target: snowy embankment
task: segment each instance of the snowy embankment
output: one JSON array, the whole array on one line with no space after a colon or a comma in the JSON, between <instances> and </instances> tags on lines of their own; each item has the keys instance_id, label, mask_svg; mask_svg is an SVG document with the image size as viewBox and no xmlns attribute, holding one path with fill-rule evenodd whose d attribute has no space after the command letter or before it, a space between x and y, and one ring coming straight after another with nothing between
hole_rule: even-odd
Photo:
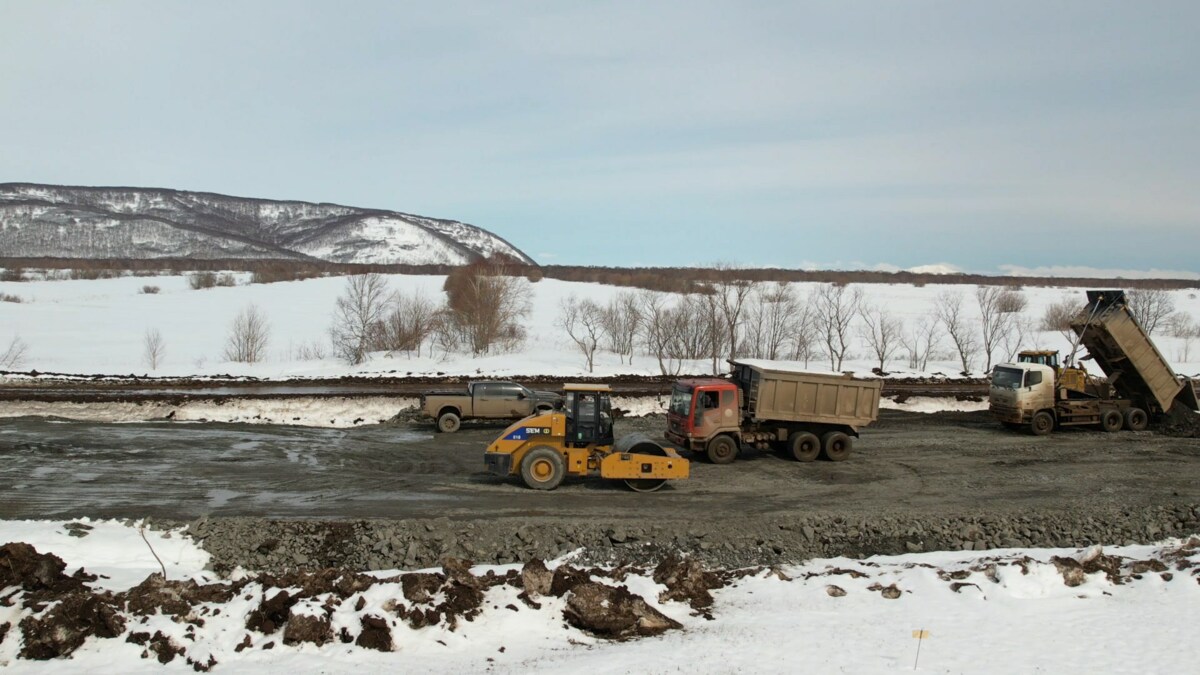
<instances>
[{"instance_id":1,"label":"snowy embankment","mask_svg":"<svg viewBox=\"0 0 1200 675\"><path fill-rule=\"evenodd\" d=\"M61 402L13 401L0 403L0 419L33 416L100 422L153 422L157 421L268 424L340 428L386 423L400 416L412 418L418 414L418 399L401 397L298 397L271 399L253 398L209 400L197 399L175 402ZM986 401L961 401L949 398L910 397L902 403L882 398L880 408L925 413L957 411L966 412L988 409ZM613 406L630 418L664 413L667 397L614 397Z\"/></svg>"},{"instance_id":2,"label":"snowy embankment","mask_svg":"<svg viewBox=\"0 0 1200 675\"><path fill-rule=\"evenodd\" d=\"M192 290L185 275L88 280L0 282L0 294L15 296L22 302L0 302L0 354L16 335L27 347L19 370L84 374L128 374L184 377L226 375L268 378L393 375L505 378L535 375L572 376L659 375L658 359L640 352L630 364L600 347L592 374L586 369L584 357L557 325L562 300L572 295L604 304L627 288L546 279L529 285L531 314L521 322L529 337L518 351L477 356L460 353L430 353L428 344L420 356L373 354L367 362L352 367L334 357L328 341L336 300L345 291L345 277L249 285L247 274L235 274L237 286ZM934 321L934 301L942 292L961 294L970 323L979 328L974 285L853 284L863 290L867 304L884 308L910 330ZM222 354L235 316L251 303L264 312L271 331L264 363L229 363ZM924 372L906 368L907 359L899 349L884 369L899 377L930 376L957 377L962 368L948 339L944 337ZM1028 303L1022 317L1036 327L1048 306L1066 299L1083 302L1085 288L1027 287L1021 291ZM1183 374L1200 373L1200 344L1187 344L1161 328L1153 337L1161 352ZM408 294L420 293L433 302L442 302L444 276L386 275L389 288ZM855 327L849 336L852 345L842 369L867 376L878 364ZM1031 330L1021 347L1067 350L1070 344L1059 332ZM1200 300L1193 290L1167 291L1175 310L1200 319ZM158 367L152 370L145 359L144 338L148 330L159 330L164 348ZM707 374L713 367L707 359L680 363L682 373ZM797 296L804 299L819 283L791 283ZM805 366L814 370L829 369L829 360L816 357ZM974 358L973 371L983 371L983 357ZM158 288L154 293L141 292L146 285ZM666 295L669 303L680 296Z\"/></svg>"},{"instance_id":3,"label":"snowy embankment","mask_svg":"<svg viewBox=\"0 0 1200 675\"><path fill-rule=\"evenodd\" d=\"M569 558L542 564L467 567L449 560L444 567L410 574L398 571L298 573L276 578L239 570L225 580L203 569L208 557L184 532L145 532L145 544L134 525L86 520L62 522L0 522L0 554L9 564L0 568L0 666L11 672L159 673L162 662L181 672L271 670L305 673L356 670L418 672L679 672L892 672L916 669L923 672L1191 672L1200 652L1194 633L1200 614L1200 539L1170 540L1154 545L1083 549L1022 549L821 560L780 568L708 573L692 563L666 562L657 568L575 569ZM49 553L63 559L61 572L54 560L36 556Z\"/></svg>"}]
</instances>

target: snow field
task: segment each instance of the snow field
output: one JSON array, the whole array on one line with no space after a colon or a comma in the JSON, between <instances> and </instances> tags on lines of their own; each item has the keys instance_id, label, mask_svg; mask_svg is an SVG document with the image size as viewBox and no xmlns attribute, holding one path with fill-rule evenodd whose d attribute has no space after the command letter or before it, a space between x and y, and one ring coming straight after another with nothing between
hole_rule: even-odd
<instances>
[{"instance_id":1,"label":"snow field","mask_svg":"<svg viewBox=\"0 0 1200 675\"><path fill-rule=\"evenodd\" d=\"M215 672L276 671L322 673L356 670L418 672L644 672L890 673L912 671L918 645L912 631L925 630L917 671L939 673L1191 672L1200 651L1194 632L1200 616L1200 592L1195 565L1200 562L1200 545L1194 540L1100 549L1021 549L814 560L774 571L762 570L714 592L713 621L694 615L686 604L656 601L662 588L646 575L631 575L625 584L684 627L657 637L625 642L599 641L562 622L563 599L541 598L542 610L527 609L516 597L517 589L501 586L488 591L482 615L452 631L440 625L414 630L400 625L393 629L396 652L381 653L342 644L285 646L278 637L256 634L250 649L236 651L245 634L246 616L258 603L262 588L253 583L226 605L210 607L192 639L184 638L184 627L163 614L150 617L148 624L130 622L127 631L161 631L186 647L191 658L215 657ZM91 586L120 591L159 570L133 524L80 520L91 529L85 537L72 537L63 523L47 521L0 521L0 544L20 540L65 559L68 575L80 567L103 575ZM41 662L16 659L20 632L12 629L0 645L0 666L13 673L120 673L161 672L165 668L124 639L90 639L69 659ZM168 567L168 579L214 580L203 568L207 556L182 532L145 532ZM387 604L400 596L398 584L379 584L363 592L363 608L344 603L332 615L334 630L359 627L361 615L391 616ZM1099 572L1077 576L1073 587L1051 558L1059 556L1085 562L1102 553L1122 559L1122 584ZM1133 574L1133 561L1162 561L1169 572ZM17 606L0 608L0 622L16 623L24 611ZM478 566L473 572L517 570L519 566ZM180 658L165 669L190 673Z\"/></svg>"},{"instance_id":2,"label":"snow field","mask_svg":"<svg viewBox=\"0 0 1200 675\"><path fill-rule=\"evenodd\" d=\"M571 295L604 303L627 288L546 279L531 285L531 311L525 323L528 339L519 352L478 356L458 353L417 356L377 354L360 366L348 366L330 355L328 333L336 298L344 292L344 277L248 285L248 275L238 274L239 286L191 290L185 276L141 277L71 281L0 282L0 292L20 296L24 303L0 302L0 350L16 335L29 346L22 370L87 374L151 374L143 360L143 336L148 329L160 330L166 345L165 357L155 376L243 375L270 378L385 374L450 375L501 378L535 374L565 376L587 375L584 358L556 325L561 300ZM881 305L911 327L933 320L933 303L939 292L962 292L969 315L977 317L972 285L859 284L870 304ZM233 318L248 304L255 304L266 313L272 329L267 362L255 364L229 363L221 356ZM633 365L622 364L618 355L602 351L597 354L595 375L659 374L656 358L643 354L635 355ZM1049 304L1068 298L1083 300L1082 288L1027 287L1023 290L1029 304L1026 314L1036 324ZM1182 374L1200 373L1200 344L1193 345L1185 362L1183 340L1156 333L1154 340L1164 355ZM444 276L386 275L391 288L409 294L417 292L441 303ZM956 376L961 368L945 340L940 355L925 374L907 371L903 357L887 363L896 376L933 375ZM876 364L858 337L844 369L867 375ZM1169 291L1176 309L1200 318L1200 302L1195 291ZM1067 351L1067 341L1056 332L1035 333L1026 346ZM327 358L303 361L296 357L302 345L323 344ZM683 363L683 373L709 373L712 366L707 360ZM804 298L817 283L796 283L793 288ZM828 362L816 359L807 365L812 370L828 369ZM158 294L140 294L146 284L161 287Z\"/></svg>"}]
</instances>

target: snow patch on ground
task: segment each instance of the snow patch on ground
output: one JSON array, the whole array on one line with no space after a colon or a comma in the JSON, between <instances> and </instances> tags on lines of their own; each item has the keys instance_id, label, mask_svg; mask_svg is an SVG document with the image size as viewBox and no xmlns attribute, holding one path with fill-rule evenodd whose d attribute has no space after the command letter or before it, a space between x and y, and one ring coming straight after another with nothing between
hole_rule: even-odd
<instances>
[{"instance_id":1,"label":"snow patch on ground","mask_svg":"<svg viewBox=\"0 0 1200 675\"><path fill-rule=\"evenodd\" d=\"M158 421L266 424L340 428L386 423L400 414L413 415L418 413L419 399L408 397L296 397L292 398L250 398L219 400L199 399L178 403L156 402L62 402L12 401L0 402L0 418L35 416L97 422L151 422ZM987 409L987 402L959 401L951 398L913 397L903 403L881 398L880 408L926 413L953 411L969 412ZM613 397L612 406L628 417L641 417L665 413L669 395L644 397Z\"/></svg>"},{"instance_id":2,"label":"snow patch on ground","mask_svg":"<svg viewBox=\"0 0 1200 675\"><path fill-rule=\"evenodd\" d=\"M192 400L180 403L150 402L55 402L21 401L0 403L0 418L34 416L54 417L76 420L104 422L141 422L160 421L268 424L341 428L387 422L403 411L416 409L418 399L406 397L296 397L275 399Z\"/></svg>"},{"instance_id":3,"label":"snow patch on ground","mask_svg":"<svg viewBox=\"0 0 1200 675\"><path fill-rule=\"evenodd\" d=\"M684 628L655 637L623 642L600 640L562 622L562 598L542 598L541 610L523 606L513 587L501 585L487 591L481 615L451 630L443 624L417 629L405 628L388 608L404 598L395 582L378 584L365 591L358 605L342 604L332 615L334 626L357 626L365 614L381 617L392 626L395 652L381 653L334 641L323 646L283 644L278 635L256 634L241 651L248 617L263 591L253 584L224 605L206 607L204 623L189 630L166 615L155 615L124 629L165 633L191 655L213 655L217 672L276 671L311 673L387 670L401 672L679 672L709 673L750 672L791 673L799 668L814 672L886 673L913 670L941 673L1078 672L1132 673L1192 671L1200 653L1194 630L1200 619L1200 542L1171 539L1155 545L1076 549L1022 549L827 559L756 572L714 592L713 620L694 614L685 604L657 600L662 587L643 572L633 572L623 583ZM0 521L0 543L25 542L64 558L70 566L109 576L94 583L105 588L127 588L158 568L134 526L109 521L76 521L92 528L82 537L71 537L65 522ZM17 624L30 610L0 606L0 620L13 626L0 644L0 666L13 673L105 672L114 673L161 672L162 666L124 638L90 639L68 659L33 661L16 659L22 636ZM205 577L203 552L183 534L147 533L173 579ZM473 567L473 574L517 570L518 565ZM1088 564L1107 561L1120 567L1119 578ZM183 673L187 668L179 659L169 666ZM916 631L923 631L918 662Z\"/></svg>"},{"instance_id":4,"label":"snow patch on ground","mask_svg":"<svg viewBox=\"0 0 1200 675\"><path fill-rule=\"evenodd\" d=\"M900 410L909 412L926 413L951 412L975 412L988 410L988 403L985 399L980 401L958 400L953 398L933 397L910 397L901 402L886 398L880 398L880 409Z\"/></svg>"}]
</instances>

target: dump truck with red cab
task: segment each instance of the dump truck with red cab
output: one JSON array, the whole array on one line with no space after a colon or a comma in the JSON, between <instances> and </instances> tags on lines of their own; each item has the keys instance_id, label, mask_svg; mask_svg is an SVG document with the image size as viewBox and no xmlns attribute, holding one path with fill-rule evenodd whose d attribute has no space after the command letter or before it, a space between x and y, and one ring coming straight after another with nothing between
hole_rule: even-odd
<instances>
[{"instance_id":1,"label":"dump truck with red cab","mask_svg":"<svg viewBox=\"0 0 1200 675\"><path fill-rule=\"evenodd\" d=\"M703 455L716 464L731 464L743 448L775 449L803 463L822 457L832 461L842 461L849 456L860 429L878 418L881 380L854 378L851 374L808 372L786 362L743 359L729 361L732 371L728 377L684 379L674 384L668 411L666 438L677 445Z\"/></svg>"}]
</instances>

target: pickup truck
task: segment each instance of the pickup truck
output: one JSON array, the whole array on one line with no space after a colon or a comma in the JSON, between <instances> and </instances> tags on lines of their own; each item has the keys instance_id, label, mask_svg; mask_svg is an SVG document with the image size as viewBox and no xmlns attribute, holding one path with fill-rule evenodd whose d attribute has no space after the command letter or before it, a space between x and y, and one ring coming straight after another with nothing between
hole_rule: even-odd
<instances>
[{"instance_id":1,"label":"pickup truck","mask_svg":"<svg viewBox=\"0 0 1200 675\"><path fill-rule=\"evenodd\" d=\"M427 392L421 396L420 404L422 413L436 421L437 430L448 433L458 431L463 419L520 419L536 413L554 408L562 399L562 395L552 392L534 391L515 382L474 382L468 384L466 392Z\"/></svg>"}]
</instances>

